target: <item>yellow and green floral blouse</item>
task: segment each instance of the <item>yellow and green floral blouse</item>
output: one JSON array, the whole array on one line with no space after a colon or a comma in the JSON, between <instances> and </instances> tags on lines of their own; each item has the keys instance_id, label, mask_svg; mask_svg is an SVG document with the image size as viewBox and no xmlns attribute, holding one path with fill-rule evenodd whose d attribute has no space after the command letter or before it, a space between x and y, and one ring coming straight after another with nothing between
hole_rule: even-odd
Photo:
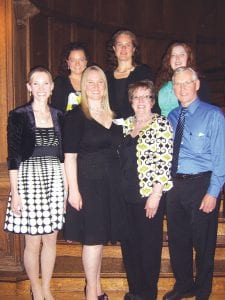
<instances>
[{"instance_id":1,"label":"yellow and green floral blouse","mask_svg":"<svg viewBox=\"0 0 225 300\"><path fill-rule=\"evenodd\" d=\"M170 124L166 117L154 114L152 119L146 127L139 133L137 145L136 149L137 163L137 168L139 183L140 193L141 197L147 197L151 194L154 183L161 183L163 186L163 191L167 191L171 189L172 185L171 174L170 175L171 168L173 145L173 140L172 129ZM132 116L124 120L123 127L123 132L125 136L130 134L134 127L136 117Z\"/></svg>"}]
</instances>

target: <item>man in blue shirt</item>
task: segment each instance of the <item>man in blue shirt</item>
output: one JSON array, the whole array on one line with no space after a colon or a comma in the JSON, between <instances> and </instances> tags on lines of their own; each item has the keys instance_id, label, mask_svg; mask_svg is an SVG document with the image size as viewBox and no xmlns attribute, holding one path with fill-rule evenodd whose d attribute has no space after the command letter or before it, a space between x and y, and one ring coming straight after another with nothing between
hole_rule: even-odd
<instances>
[{"instance_id":1,"label":"man in blue shirt","mask_svg":"<svg viewBox=\"0 0 225 300\"><path fill-rule=\"evenodd\" d=\"M197 95L200 84L197 74L193 69L185 67L181 67L174 71L173 80L173 85L175 94L180 101L181 105L170 113L168 117L173 127L176 141L176 130L181 110L185 110L185 119L182 131L182 136L180 145L175 151L175 141L174 144L174 164L176 164L175 154L178 153L177 165L172 166L175 171L173 175L173 188L168 192L167 198L168 237L171 263L176 281L173 290L165 294L163 300L177 300L195 296L197 300L204 300L209 299L212 287L214 260L217 233L219 202L218 198L221 188L225 181L225 119L223 113L217 107L201 101ZM194 280L193 273L193 247L196 252L196 275Z\"/></svg>"}]
</instances>

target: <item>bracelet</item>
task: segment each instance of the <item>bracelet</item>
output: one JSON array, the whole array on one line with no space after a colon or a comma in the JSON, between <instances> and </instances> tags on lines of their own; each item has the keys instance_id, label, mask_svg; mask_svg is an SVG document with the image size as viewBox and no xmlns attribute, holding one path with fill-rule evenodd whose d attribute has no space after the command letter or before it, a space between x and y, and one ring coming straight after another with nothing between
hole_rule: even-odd
<instances>
[{"instance_id":1,"label":"bracelet","mask_svg":"<svg viewBox=\"0 0 225 300\"><path fill-rule=\"evenodd\" d=\"M154 192L153 191L152 195L156 195L160 197L162 196L162 193Z\"/></svg>"}]
</instances>

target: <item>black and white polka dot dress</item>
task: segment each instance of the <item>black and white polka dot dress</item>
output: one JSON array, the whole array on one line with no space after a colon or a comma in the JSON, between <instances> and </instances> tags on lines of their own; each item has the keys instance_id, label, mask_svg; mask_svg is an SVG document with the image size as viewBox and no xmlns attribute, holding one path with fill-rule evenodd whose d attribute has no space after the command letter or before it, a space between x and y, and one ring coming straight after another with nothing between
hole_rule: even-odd
<instances>
[{"instance_id":1,"label":"black and white polka dot dress","mask_svg":"<svg viewBox=\"0 0 225 300\"><path fill-rule=\"evenodd\" d=\"M21 197L23 207L21 217L12 213L11 206L11 195L9 198L4 228L6 230L15 233L20 233L34 235L51 233L62 228L64 220L64 186L61 165L57 155L49 155L49 149L51 148L57 149L59 142L54 130L54 128L36 128L35 134L36 140L35 148L42 152L39 156L33 156L21 163L18 172L18 191Z\"/></svg>"}]
</instances>

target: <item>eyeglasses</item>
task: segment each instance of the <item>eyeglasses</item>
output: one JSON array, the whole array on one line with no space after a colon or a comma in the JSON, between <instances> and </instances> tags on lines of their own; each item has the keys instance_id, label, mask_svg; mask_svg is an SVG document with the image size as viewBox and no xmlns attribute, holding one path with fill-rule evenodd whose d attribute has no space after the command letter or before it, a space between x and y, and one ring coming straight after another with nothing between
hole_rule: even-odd
<instances>
[{"instance_id":1,"label":"eyeglasses","mask_svg":"<svg viewBox=\"0 0 225 300\"><path fill-rule=\"evenodd\" d=\"M136 101L139 100L144 100L148 101L154 98L153 97L152 95L146 95L144 96L133 96L132 99Z\"/></svg>"},{"instance_id":2,"label":"eyeglasses","mask_svg":"<svg viewBox=\"0 0 225 300\"><path fill-rule=\"evenodd\" d=\"M179 87L188 88L191 84L192 83L197 80L188 80L190 81L179 82L175 82L173 83L174 87Z\"/></svg>"}]
</instances>

